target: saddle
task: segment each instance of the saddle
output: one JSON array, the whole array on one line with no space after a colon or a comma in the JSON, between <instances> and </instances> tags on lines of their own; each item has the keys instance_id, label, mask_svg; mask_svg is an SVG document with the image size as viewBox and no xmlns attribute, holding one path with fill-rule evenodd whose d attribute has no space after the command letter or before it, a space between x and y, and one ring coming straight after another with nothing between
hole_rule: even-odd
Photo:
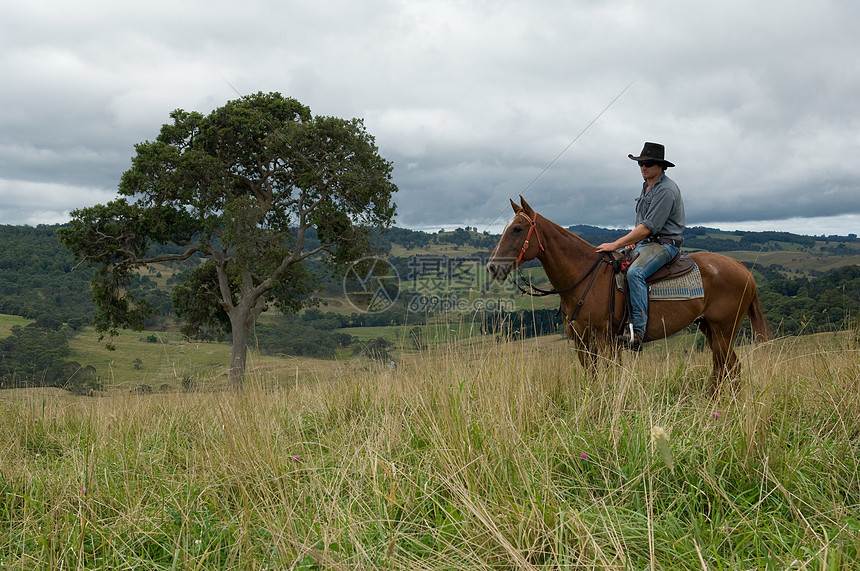
<instances>
[{"instance_id":1,"label":"saddle","mask_svg":"<svg viewBox=\"0 0 860 571\"><path fill-rule=\"evenodd\" d=\"M656 294L651 285L666 281L666 286L672 295L666 297L662 299L688 299L691 293L696 293L695 297L701 297L701 281L700 277L696 288L683 287L671 287L678 282L669 281L690 274L690 279L695 280L696 274L692 272L698 268L693 259L679 252L674 258L645 280L649 288L649 299ZM627 292L627 276L626 272L632 262L638 257L639 253L632 249L621 249L610 253L611 263L615 277L614 282L618 290ZM612 330L619 334L626 323L630 328L632 337L632 326L629 322L631 311L629 295L624 294L624 312L618 330L612 325ZM610 313L614 316L614 296L610 303ZM682 297L675 297L680 289Z\"/></svg>"},{"instance_id":2,"label":"saddle","mask_svg":"<svg viewBox=\"0 0 860 571\"><path fill-rule=\"evenodd\" d=\"M675 278L687 274L697 267L693 259L680 252L671 260L646 279L648 285L668 279ZM613 267L613 271L617 274L626 272L631 263L639 256L639 253L631 249L621 249L611 253Z\"/></svg>"}]
</instances>

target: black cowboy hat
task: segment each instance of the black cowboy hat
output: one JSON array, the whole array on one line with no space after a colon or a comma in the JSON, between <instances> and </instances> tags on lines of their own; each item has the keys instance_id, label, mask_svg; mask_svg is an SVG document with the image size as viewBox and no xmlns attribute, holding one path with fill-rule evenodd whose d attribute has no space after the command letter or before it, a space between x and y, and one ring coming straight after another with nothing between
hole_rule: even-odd
<instances>
[{"instance_id":1,"label":"black cowboy hat","mask_svg":"<svg viewBox=\"0 0 860 571\"><path fill-rule=\"evenodd\" d=\"M668 167L674 167L674 164L664 158L665 153L665 149L662 144L650 142L646 142L639 156L627 155L631 160L638 161L646 161L651 160L659 162Z\"/></svg>"}]
</instances>

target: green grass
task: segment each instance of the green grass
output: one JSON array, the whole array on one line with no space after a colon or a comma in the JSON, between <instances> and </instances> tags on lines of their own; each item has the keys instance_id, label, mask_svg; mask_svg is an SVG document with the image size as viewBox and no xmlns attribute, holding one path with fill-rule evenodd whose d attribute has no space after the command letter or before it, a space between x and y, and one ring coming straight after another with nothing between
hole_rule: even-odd
<instances>
[{"instance_id":1,"label":"green grass","mask_svg":"<svg viewBox=\"0 0 860 571\"><path fill-rule=\"evenodd\" d=\"M336 331L352 335L363 341L374 339L380 337L394 343L399 347L410 348L414 346L411 333L417 327L420 331L420 337L424 344L435 346L448 343L456 342L481 335L481 324L473 320L473 315L458 313L449 313L430 317L427 323L416 325L390 326L374 326L351 328L341 328Z\"/></svg>"},{"instance_id":2,"label":"green grass","mask_svg":"<svg viewBox=\"0 0 860 571\"><path fill-rule=\"evenodd\" d=\"M323 366L296 379L289 369L254 368L242 396L224 391L138 395L116 389L99 398L15 391L0 392L0 569L491 569L860 569L860 361L855 333L785 339L763 346L741 348L745 370L735 391L726 388L715 400L706 396L710 354L693 351L689 337L649 346L643 354L589 377L582 373L568 343L558 337L495 343L483 337L404 353L393 371L362 359ZM673 469L650 441L653 427L666 430Z\"/></svg>"},{"instance_id":3,"label":"green grass","mask_svg":"<svg viewBox=\"0 0 860 571\"><path fill-rule=\"evenodd\" d=\"M16 326L24 327L33 321L32 320L17 316L0 314L0 338L10 337L12 328Z\"/></svg>"},{"instance_id":4,"label":"green grass","mask_svg":"<svg viewBox=\"0 0 860 571\"><path fill-rule=\"evenodd\" d=\"M125 330L110 341L117 349L112 351L105 348L105 342L98 342L98 336L90 328L70 341L71 354L69 358L84 365L93 365L107 385L127 387L146 384L156 389L165 383L178 386L182 379L188 377L208 378L218 376L229 364L230 346L222 343L184 342L181 334L170 332L135 331Z\"/></svg>"}]
</instances>

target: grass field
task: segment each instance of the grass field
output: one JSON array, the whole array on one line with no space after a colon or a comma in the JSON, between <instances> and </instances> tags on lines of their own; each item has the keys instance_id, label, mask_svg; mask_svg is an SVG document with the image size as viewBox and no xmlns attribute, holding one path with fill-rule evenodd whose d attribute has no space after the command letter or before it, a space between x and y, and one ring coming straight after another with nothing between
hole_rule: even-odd
<instances>
[{"instance_id":1,"label":"grass field","mask_svg":"<svg viewBox=\"0 0 860 571\"><path fill-rule=\"evenodd\" d=\"M760 267L766 267L772 265L779 265L797 275L806 275L811 271L824 272L847 265L855 265L860 264L860 254L845 255L841 256L819 255L807 252L784 251L768 252L732 251L724 253L742 262L753 263Z\"/></svg>"},{"instance_id":2,"label":"grass field","mask_svg":"<svg viewBox=\"0 0 860 571\"><path fill-rule=\"evenodd\" d=\"M479 337L402 354L394 370L360 359L338 362L307 362L301 375L296 362L253 362L243 395L216 390L148 394L116 390L98 398L72 397L55 390L0 392L0 569L860 569L860 365L856 332L780 340L764 346L742 347L744 370L737 391L726 389L715 400L705 396L710 355L694 351L691 337L674 338L591 378L584 376L567 342L556 336L509 343ZM194 361L203 371L215 364L168 339L158 351ZM129 339L114 362L133 359L134 339Z\"/></svg>"},{"instance_id":3,"label":"grass field","mask_svg":"<svg viewBox=\"0 0 860 571\"><path fill-rule=\"evenodd\" d=\"M179 332L121 331L111 342L117 349L109 351L90 327L70 341L71 354L68 359L94 366L105 385L107 393L127 392L145 386L155 391L169 392L179 390L190 382L199 390L211 391L224 389L227 384L227 373L231 349L230 344L186 341ZM268 356L251 349L248 355L248 369L252 375L307 380L315 379L320 374L327 375L344 366L340 361L313 359L300 357Z\"/></svg>"}]
</instances>

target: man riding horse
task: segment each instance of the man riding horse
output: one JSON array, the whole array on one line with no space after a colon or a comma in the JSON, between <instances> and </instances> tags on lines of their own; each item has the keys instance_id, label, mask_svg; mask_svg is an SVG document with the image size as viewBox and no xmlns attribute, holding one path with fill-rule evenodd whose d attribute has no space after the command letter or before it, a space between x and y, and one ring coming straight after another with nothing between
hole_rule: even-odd
<instances>
[{"instance_id":1,"label":"man riding horse","mask_svg":"<svg viewBox=\"0 0 860 571\"><path fill-rule=\"evenodd\" d=\"M675 166L672 162L665 160L665 149L662 144L646 142L639 156L627 155L632 160L637 161L644 181L640 195L637 199L635 228L626 235L612 242L600 244L596 252L611 252L623 248L634 248L638 255L627 270L628 291L631 308L632 332L625 329L626 337L621 340L630 348L636 351L641 350L648 319L648 287L645 280L674 258L679 253L685 221L684 207L679 187L665 174L666 168Z\"/></svg>"},{"instance_id":2,"label":"man riding horse","mask_svg":"<svg viewBox=\"0 0 860 571\"><path fill-rule=\"evenodd\" d=\"M528 261L536 259L540 262L553 288L539 295L557 294L567 334L573 343L581 364L592 374L600 363L617 358L617 336L625 319L624 294L618 287L616 257L603 253L633 246L642 253L628 271L636 275L638 265L641 278L651 275L672 258L679 248L685 220L683 207L677 185L665 176L665 168L675 165L665 160L663 145L647 142L640 156L628 158L638 161L645 182L637 204L636 228L619 240L596 247L568 230L540 215L520 196L520 205L511 200L514 216L506 226L485 267L493 279L504 280ZM634 316L632 344L669 337L695 323L703 334L712 352L711 395L716 395L724 379L737 380L741 364L734 349L734 341L744 319L748 317L753 338L757 341L770 340L771 332L763 312L753 274L739 261L718 253L698 251L688 255L694 271L667 288L665 280L654 286L664 292L647 299L647 287L639 288L638 317Z\"/></svg>"}]
</instances>

